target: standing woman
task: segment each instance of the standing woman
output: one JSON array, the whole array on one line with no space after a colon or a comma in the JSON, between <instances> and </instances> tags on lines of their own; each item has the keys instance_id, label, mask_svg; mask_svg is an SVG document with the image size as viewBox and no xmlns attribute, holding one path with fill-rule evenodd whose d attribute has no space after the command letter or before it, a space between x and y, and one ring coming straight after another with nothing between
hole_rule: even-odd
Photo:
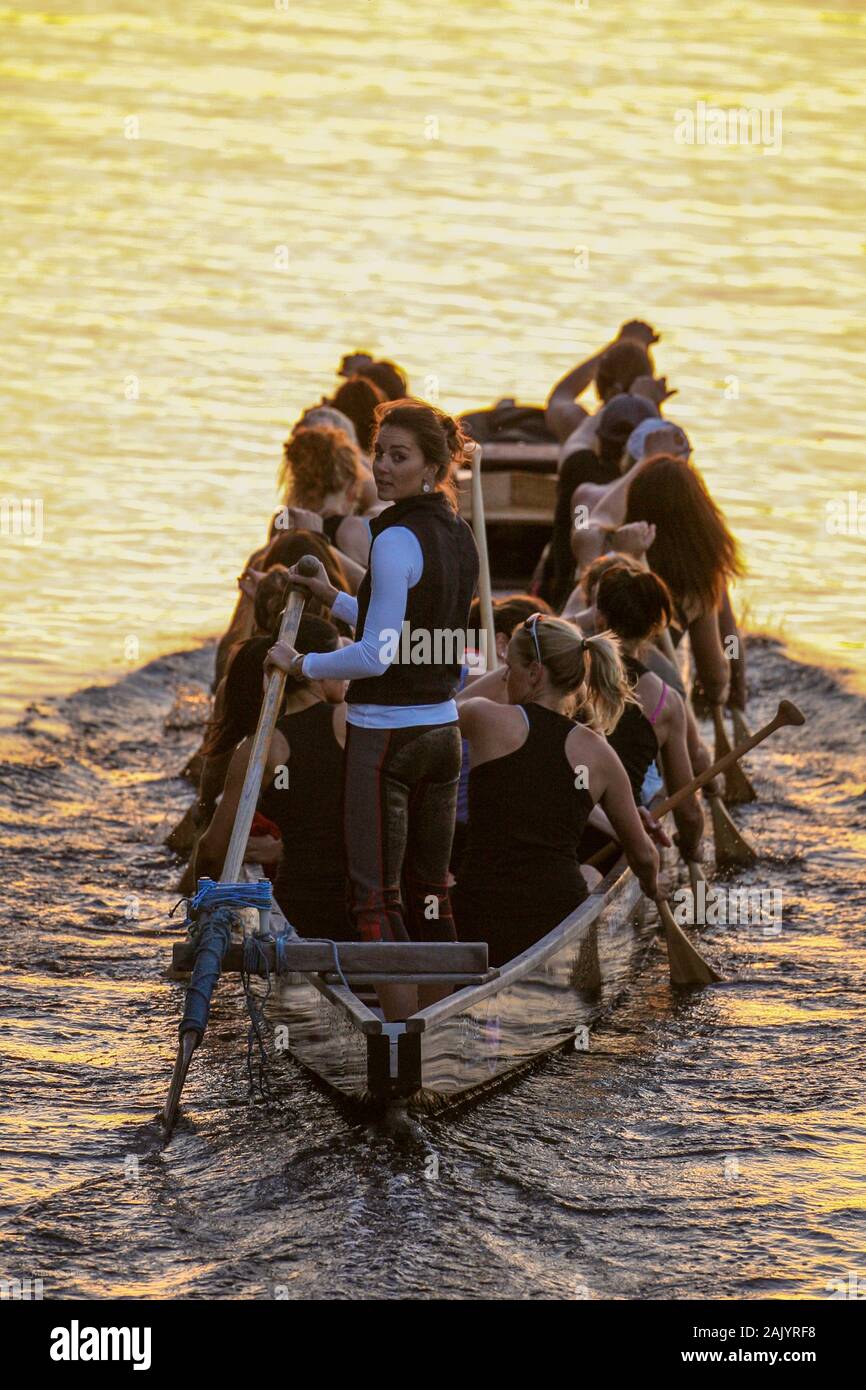
<instances>
[{"instance_id":1,"label":"standing woman","mask_svg":"<svg viewBox=\"0 0 866 1390\"><path fill-rule=\"evenodd\" d=\"M370 563L355 600L330 585L322 569L315 577L294 576L299 584L331 606L333 615L355 625L356 641L337 653L301 655L280 643L269 654L273 663L303 679L349 679L344 795L345 832L350 916L360 940L455 940L447 883L461 755L455 696L461 673L459 634L465 634L480 566L472 532L456 512L453 470L463 457L464 437L453 419L425 402L408 399L377 406L373 468L379 500L391 504L371 522ZM401 986L379 993L387 1013L396 1018L414 1006L414 988Z\"/></svg>"}]
</instances>

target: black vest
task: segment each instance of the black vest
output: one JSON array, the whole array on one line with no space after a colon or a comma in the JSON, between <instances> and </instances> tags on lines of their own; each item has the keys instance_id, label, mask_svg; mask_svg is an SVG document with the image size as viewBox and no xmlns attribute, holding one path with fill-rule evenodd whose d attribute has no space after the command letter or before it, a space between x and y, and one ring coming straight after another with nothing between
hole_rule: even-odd
<instances>
[{"instance_id":1,"label":"black vest","mask_svg":"<svg viewBox=\"0 0 866 1390\"><path fill-rule=\"evenodd\" d=\"M454 512L443 494L436 491L400 500L371 520L370 528L373 539L390 526L404 526L415 535L423 554L423 573L418 583L409 589L402 633L391 642L391 635L381 639L384 651L387 642L397 649L394 661L382 675L351 681L346 702L383 705L433 705L452 698L459 682L470 605L478 582L479 562L474 538L468 524ZM371 591L369 567L358 589L357 640L363 635Z\"/></svg>"}]
</instances>

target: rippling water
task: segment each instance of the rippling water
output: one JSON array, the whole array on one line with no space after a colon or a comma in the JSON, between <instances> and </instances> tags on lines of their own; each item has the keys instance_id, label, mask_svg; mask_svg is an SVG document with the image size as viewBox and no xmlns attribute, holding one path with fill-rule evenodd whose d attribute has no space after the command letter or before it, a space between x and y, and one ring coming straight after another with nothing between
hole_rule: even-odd
<instances>
[{"instance_id":1,"label":"rippling water","mask_svg":"<svg viewBox=\"0 0 866 1390\"><path fill-rule=\"evenodd\" d=\"M626 1005L596 1032L590 1054L556 1058L509 1090L401 1144L346 1117L288 1063L275 1069L273 1101L249 1103L243 1062L245 1023L236 987L225 985L186 1090L187 1119L166 1151L153 1120L167 1089L179 998L163 977L176 864L161 840L190 797L176 773L197 741L210 653L162 655L221 628L240 561L264 532L281 440L299 409L330 387L341 352L364 345L404 362L415 388L457 409L508 394L539 401L557 376L635 313L664 331L658 362L682 393L671 406L743 544L750 571L738 594L750 622L863 677L863 536L827 532L826 505L862 487L863 73L865 17L859 4L570 5L558 0L413 6L406 0L294 5L129 3L115 11L85 0L75 7L25 4L1 13L4 201L0 659L0 830L6 918L1 936L3 1097L1 1267L6 1277L44 1276L46 1296L499 1295L573 1297L820 1296L857 1266L856 1209L862 1207L864 919L864 701L825 672L761 644L753 667L755 725L790 691L811 716L807 730L782 736L753 760L762 800L737 814L764 856L746 880L784 892L783 935L709 927L705 941L728 983L698 997L672 998L660 951ZM675 113L700 101L782 108L782 152L676 144Z\"/></svg>"},{"instance_id":2,"label":"rippling water","mask_svg":"<svg viewBox=\"0 0 866 1390\"><path fill-rule=\"evenodd\" d=\"M810 715L808 728L778 735L751 760L761 799L736 815L761 852L761 863L738 880L783 892L784 926L776 938L746 926L704 928L702 945L723 970L727 983L698 995L673 997L660 949L622 1007L593 1033L590 1053L557 1056L507 1090L447 1119L422 1123L414 1140L398 1142L339 1111L290 1061L272 1065L273 1099L249 1101L245 1066L246 1021L237 980L222 983L209 1030L186 1083L184 1117L168 1149L154 1118L168 1091L181 989L164 978L176 929L167 920L178 865L160 842L191 796L176 774L196 742L211 658L210 650L164 658L109 689L96 688L32 711L3 743L0 836L9 919L0 937L2 1071L7 1083L0 1153L7 1207L0 1223L0 1264L6 1277L44 1277L45 1296L328 1297L496 1296L578 1298L821 1297L862 1268L864 923L866 824L866 702L817 669L793 663L772 645L759 645L753 662L755 724L771 714L783 689Z\"/></svg>"},{"instance_id":3,"label":"rippling water","mask_svg":"<svg viewBox=\"0 0 866 1390\"><path fill-rule=\"evenodd\" d=\"M862 623L865 535L826 532L826 505L863 486L863 225L866 16L858 2L679 5L678 0L576 6L563 0L446 1L422 13L408 0L274 4L130 2L119 8L84 0L76 6L25 3L2 12L2 166L4 173L2 496L19 507L0 536L0 699L8 717L29 694L68 691L98 676L116 676L225 622L239 565L264 532L282 440L299 409L332 387L341 352L364 344L406 363L414 387L457 409L512 394L540 401L556 378L636 313L664 332L658 363L682 393L669 410L691 431L698 460L743 542L751 572L738 595L751 620L866 676ZM782 150L677 144L676 115L701 101L781 109Z\"/></svg>"}]
</instances>

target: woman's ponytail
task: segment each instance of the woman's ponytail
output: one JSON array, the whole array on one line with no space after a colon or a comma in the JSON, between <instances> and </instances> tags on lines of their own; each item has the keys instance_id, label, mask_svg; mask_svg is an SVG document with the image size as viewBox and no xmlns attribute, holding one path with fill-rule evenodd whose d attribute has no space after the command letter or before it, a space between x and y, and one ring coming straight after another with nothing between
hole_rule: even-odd
<instances>
[{"instance_id":1,"label":"woman's ponytail","mask_svg":"<svg viewBox=\"0 0 866 1390\"><path fill-rule=\"evenodd\" d=\"M627 703L637 703L637 699L630 685L621 659L619 642L613 633L609 631L585 639L585 651L587 659L586 692L580 713L583 721L598 732L606 735L616 727Z\"/></svg>"}]
</instances>

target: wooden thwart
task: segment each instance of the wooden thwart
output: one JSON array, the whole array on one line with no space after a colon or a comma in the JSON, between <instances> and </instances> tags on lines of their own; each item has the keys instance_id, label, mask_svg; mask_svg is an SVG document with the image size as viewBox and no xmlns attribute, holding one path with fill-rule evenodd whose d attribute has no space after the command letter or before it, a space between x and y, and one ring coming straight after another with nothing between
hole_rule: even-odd
<instances>
[{"instance_id":1,"label":"wooden thwart","mask_svg":"<svg viewBox=\"0 0 866 1390\"><path fill-rule=\"evenodd\" d=\"M488 943L415 942L341 942L335 944L341 969L347 978L355 976L369 977L418 975L422 979L434 975L486 977L488 970ZM283 945L283 957L286 969L299 973L333 974L335 965L334 949L329 944L301 941ZM172 962L176 970L190 969L195 959L195 946L188 941L174 944ZM235 943L229 946L222 965L223 973L241 970L243 962L243 944ZM273 942L264 941L258 946L269 968L275 969L275 950Z\"/></svg>"}]
</instances>

